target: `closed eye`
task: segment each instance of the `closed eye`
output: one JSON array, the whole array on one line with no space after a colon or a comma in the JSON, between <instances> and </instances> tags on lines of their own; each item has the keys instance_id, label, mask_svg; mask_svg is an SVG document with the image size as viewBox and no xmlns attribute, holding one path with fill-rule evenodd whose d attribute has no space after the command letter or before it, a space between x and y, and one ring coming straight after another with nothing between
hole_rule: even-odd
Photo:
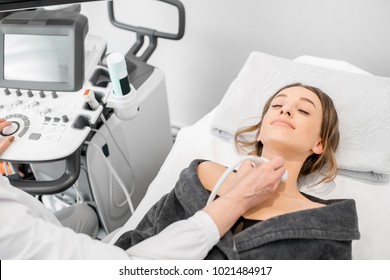
<instances>
[{"instance_id":1,"label":"closed eye","mask_svg":"<svg viewBox=\"0 0 390 280\"><path fill-rule=\"evenodd\" d=\"M279 108L283 106L279 104L275 104L270 106L273 108Z\"/></svg>"},{"instance_id":2,"label":"closed eye","mask_svg":"<svg viewBox=\"0 0 390 280\"><path fill-rule=\"evenodd\" d=\"M305 115L309 115L309 113L307 111L300 109L298 111Z\"/></svg>"}]
</instances>

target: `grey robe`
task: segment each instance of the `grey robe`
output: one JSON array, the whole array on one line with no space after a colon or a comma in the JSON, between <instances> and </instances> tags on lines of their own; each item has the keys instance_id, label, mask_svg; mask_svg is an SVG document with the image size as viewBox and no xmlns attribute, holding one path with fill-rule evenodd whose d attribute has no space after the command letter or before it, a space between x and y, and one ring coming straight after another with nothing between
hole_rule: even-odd
<instances>
[{"instance_id":1,"label":"grey robe","mask_svg":"<svg viewBox=\"0 0 390 280\"><path fill-rule=\"evenodd\" d=\"M308 198L313 201L325 204L328 206L300 211L282 215L257 223L234 235L230 232L226 233L219 242L209 253L206 259L332 259L351 259L351 241L360 238L357 214L354 200L346 199L323 200L304 194ZM159 200L147 213L136 228L123 234L114 245L127 249L145 239L157 234L173 222L188 218L206 205L209 193L200 182L197 172L197 166L203 160L194 160L189 167L182 171L174 189ZM165 242L175 242L173 239Z\"/></svg>"}]
</instances>

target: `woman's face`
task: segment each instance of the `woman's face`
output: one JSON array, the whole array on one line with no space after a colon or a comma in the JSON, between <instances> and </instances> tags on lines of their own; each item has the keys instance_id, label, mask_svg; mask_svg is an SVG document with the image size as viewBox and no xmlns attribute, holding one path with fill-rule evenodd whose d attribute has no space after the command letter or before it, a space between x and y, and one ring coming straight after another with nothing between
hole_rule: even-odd
<instances>
[{"instance_id":1,"label":"woman's face","mask_svg":"<svg viewBox=\"0 0 390 280\"><path fill-rule=\"evenodd\" d=\"M320 134L322 119L322 105L317 95L313 92L303 87L295 86L283 90L274 97L268 110L263 119L259 135L257 140L262 142L263 146L263 154L268 153L279 154L285 157L294 157L299 156L305 159L313 153L319 154L323 152L323 147Z\"/></svg>"}]
</instances>

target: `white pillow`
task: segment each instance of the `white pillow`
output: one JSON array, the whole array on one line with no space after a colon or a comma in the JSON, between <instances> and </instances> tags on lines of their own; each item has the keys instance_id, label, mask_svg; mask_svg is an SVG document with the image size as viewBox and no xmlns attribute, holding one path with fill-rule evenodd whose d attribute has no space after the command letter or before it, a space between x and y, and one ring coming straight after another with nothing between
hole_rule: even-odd
<instances>
[{"instance_id":1,"label":"white pillow","mask_svg":"<svg viewBox=\"0 0 390 280\"><path fill-rule=\"evenodd\" d=\"M340 173L366 180L380 182L388 182L390 174L390 78L380 77L331 69L273 56L258 52L252 52L237 77L232 83L218 106L211 124L212 130L222 137L230 140L238 128L259 122L264 104L271 95L285 85L297 82L318 87L324 91L333 99L340 120L340 142L337 157Z\"/></svg>"}]
</instances>

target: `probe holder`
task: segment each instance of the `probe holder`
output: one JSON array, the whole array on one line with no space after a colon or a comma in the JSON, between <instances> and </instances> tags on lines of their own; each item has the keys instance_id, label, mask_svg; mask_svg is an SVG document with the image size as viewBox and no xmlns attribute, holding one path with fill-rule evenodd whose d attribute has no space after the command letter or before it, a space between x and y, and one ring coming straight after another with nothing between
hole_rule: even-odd
<instances>
[{"instance_id":1,"label":"probe holder","mask_svg":"<svg viewBox=\"0 0 390 280\"><path fill-rule=\"evenodd\" d=\"M115 95L112 90L107 100L107 104L106 106L110 108L113 108L116 115L119 119L124 120L130 120L134 118L138 113L139 109L138 95L136 91L136 90L132 84L130 84L130 86L131 90L129 94L123 96Z\"/></svg>"}]
</instances>

